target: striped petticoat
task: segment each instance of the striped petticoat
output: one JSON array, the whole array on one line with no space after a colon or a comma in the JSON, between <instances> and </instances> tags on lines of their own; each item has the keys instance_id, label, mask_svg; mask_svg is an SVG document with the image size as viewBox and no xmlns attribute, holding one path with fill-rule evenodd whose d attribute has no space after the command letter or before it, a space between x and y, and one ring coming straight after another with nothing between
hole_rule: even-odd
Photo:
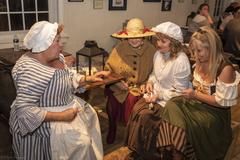
<instances>
[{"instance_id":1,"label":"striped petticoat","mask_svg":"<svg viewBox=\"0 0 240 160\"><path fill-rule=\"evenodd\" d=\"M196 160L194 149L191 144L187 141L186 134L185 130L179 127L171 125L171 124L163 120L162 120L159 127L159 133L157 137L157 147L161 153L163 148L168 146L172 147L183 154L185 159L188 160Z\"/></svg>"}]
</instances>

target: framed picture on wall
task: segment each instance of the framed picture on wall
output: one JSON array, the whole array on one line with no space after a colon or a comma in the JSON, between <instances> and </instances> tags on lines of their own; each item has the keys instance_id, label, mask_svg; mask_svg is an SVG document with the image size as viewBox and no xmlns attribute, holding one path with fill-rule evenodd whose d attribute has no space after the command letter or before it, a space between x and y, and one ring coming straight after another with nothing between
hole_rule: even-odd
<instances>
[{"instance_id":1,"label":"framed picture on wall","mask_svg":"<svg viewBox=\"0 0 240 160\"><path fill-rule=\"evenodd\" d=\"M161 2L161 0L143 0L143 2Z\"/></svg>"},{"instance_id":2,"label":"framed picture on wall","mask_svg":"<svg viewBox=\"0 0 240 160\"><path fill-rule=\"evenodd\" d=\"M109 10L126 10L127 8L127 0L109 0Z\"/></svg>"},{"instance_id":3,"label":"framed picture on wall","mask_svg":"<svg viewBox=\"0 0 240 160\"><path fill-rule=\"evenodd\" d=\"M171 11L172 0L163 0L162 3L162 11Z\"/></svg>"}]
</instances>

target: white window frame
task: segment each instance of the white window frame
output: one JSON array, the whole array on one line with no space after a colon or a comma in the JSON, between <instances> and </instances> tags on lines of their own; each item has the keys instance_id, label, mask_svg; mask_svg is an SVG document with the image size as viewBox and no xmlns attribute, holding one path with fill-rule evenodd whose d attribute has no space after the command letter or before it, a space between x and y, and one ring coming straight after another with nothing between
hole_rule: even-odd
<instances>
[{"instance_id":1,"label":"white window frame","mask_svg":"<svg viewBox=\"0 0 240 160\"><path fill-rule=\"evenodd\" d=\"M12 47L12 43L13 37L16 33L20 41L20 45L21 45L24 37L28 30L19 30L17 31L8 31L0 32L0 49L3 48L8 48ZM59 0L48 0L48 5L49 9L48 14L49 12L49 21L52 22L58 22L59 17L58 14L59 3L62 3L57 1ZM25 13L33 13L31 12L24 12ZM7 6L8 4L8 0L7 1ZM17 12L15 12L13 13L19 13ZM23 12L19 12L20 13L24 13ZM34 13L36 13L35 10ZM38 13L40 13L39 11ZM10 25L10 22L9 23ZM25 23L24 24L25 26Z\"/></svg>"}]
</instances>

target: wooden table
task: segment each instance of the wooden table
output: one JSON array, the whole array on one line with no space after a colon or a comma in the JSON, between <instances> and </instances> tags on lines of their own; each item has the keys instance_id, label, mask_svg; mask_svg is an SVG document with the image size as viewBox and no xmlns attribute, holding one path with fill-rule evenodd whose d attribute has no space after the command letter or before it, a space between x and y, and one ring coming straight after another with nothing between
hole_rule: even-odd
<instances>
[{"instance_id":1,"label":"wooden table","mask_svg":"<svg viewBox=\"0 0 240 160\"><path fill-rule=\"evenodd\" d=\"M103 78L103 81L99 82L86 82L81 85L81 86L85 88L87 90L83 93L76 93L76 95L82 98L86 101L90 100L89 99L90 91L95 88L99 87L103 85L107 85L115 83L120 81L124 79L125 78L121 76L113 73L111 74L107 77Z\"/></svg>"}]
</instances>

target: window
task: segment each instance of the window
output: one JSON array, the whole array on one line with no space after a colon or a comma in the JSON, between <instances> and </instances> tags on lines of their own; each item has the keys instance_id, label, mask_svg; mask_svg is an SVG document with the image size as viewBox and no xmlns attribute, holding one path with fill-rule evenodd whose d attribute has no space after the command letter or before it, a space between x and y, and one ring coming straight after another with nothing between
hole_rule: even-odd
<instances>
[{"instance_id":1,"label":"window","mask_svg":"<svg viewBox=\"0 0 240 160\"><path fill-rule=\"evenodd\" d=\"M18 36L20 40L20 46L22 42L24 37L28 30L34 22L44 20L48 20L51 22L56 22L61 21L62 23L63 8L63 4L64 0L0 0L0 49L3 48L8 48L13 46L13 39L14 35ZM59 13L60 17L58 15Z\"/></svg>"},{"instance_id":2,"label":"window","mask_svg":"<svg viewBox=\"0 0 240 160\"><path fill-rule=\"evenodd\" d=\"M0 22L1 20L0 27L0 32L9 31L15 31L28 30L35 22L43 20L49 20L49 11L48 0L0 0Z\"/></svg>"}]
</instances>

